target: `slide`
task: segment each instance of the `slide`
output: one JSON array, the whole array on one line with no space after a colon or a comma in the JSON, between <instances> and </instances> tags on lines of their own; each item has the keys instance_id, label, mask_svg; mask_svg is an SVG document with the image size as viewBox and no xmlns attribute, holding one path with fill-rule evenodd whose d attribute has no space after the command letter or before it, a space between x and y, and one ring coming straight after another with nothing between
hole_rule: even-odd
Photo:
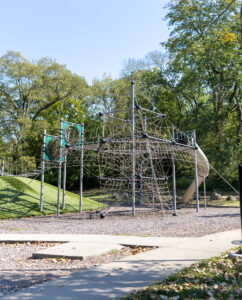
<instances>
[{"instance_id":1,"label":"slide","mask_svg":"<svg viewBox=\"0 0 242 300\"><path fill-rule=\"evenodd\" d=\"M197 160L198 178L198 187L204 180L204 174L206 179L209 173L209 164L208 160L206 156L199 146L196 143L197 149L198 147L197 154ZM195 183L195 178L185 193L182 199L182 203L186 203L191 199L194 194L196 190ZM189 154L193 157L194 157L194 150L190 149L192 150L189 150Z\"/></svg>"}]
</instances>

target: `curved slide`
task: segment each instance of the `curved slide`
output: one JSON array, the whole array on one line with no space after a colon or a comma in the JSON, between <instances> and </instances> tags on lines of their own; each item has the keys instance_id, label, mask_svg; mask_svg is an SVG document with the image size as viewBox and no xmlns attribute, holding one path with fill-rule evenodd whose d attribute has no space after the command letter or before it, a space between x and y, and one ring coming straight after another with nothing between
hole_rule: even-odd
<instances>
[{"instance_id":1,"label":"curved slide","mask_svg":"<svg viewBox=\"0 0 242 300\"><path fill-rule=\"evenodd\" d=\"M208 160L206 156L199 146L196 143L197 149L198 147L197 154L197 160L198 180L198 187L204 180L204 174L206 179L209 173L209 164ZM187 190L186 191L182 199L182 203L187 203L192 197L196 190L195 181L195 177L194 179ZM194 156L194 150L190 150L189 153L193 158Z\"/></svg>"}]
</instances>

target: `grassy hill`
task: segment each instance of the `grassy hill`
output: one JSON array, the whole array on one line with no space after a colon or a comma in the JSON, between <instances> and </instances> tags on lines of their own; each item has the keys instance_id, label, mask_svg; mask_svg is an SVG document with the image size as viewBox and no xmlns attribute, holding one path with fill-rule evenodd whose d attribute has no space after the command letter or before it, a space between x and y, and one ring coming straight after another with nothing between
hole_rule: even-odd
<instances>
[{"instance_id":1,"label":"grassy hill","mask_svg":"<svg viewBox=\"0 0 242 300\"><path fill-rule=\"evenodd\" d=\"M12 177L2 176L0 179L0 219L25 217L41 215L40 210L40 181L28 178L16 177ZM57 205L57 187L45 183L44 188L44 193L43 214L55 214ZM74 212L78 211L79 207L79 195L66 191L65 210L61 210L61 213L70 212ZM86 197L83 197L83 210L94 210L100 208L101 204L97 202ZM61 208L62 206L62 191L61 193Z\"/></svg>"}]
</instances>

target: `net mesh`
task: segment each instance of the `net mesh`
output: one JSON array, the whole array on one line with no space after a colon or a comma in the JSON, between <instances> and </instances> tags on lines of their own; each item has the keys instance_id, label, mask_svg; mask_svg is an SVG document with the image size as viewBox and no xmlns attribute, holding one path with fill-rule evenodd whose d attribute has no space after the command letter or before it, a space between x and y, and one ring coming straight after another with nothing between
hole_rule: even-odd
<instances>
[{"instance_id":1,"label":"net mesh","mask_svg":"<svg viewBox=\"0 0 242 300\"><path fill-rule=\"evenodd\" d=\"M96 126L85 124L85 139L83 144L78 143L81 139L81 134L75 126L71 125L63 130L62 135L64 141L62 145L63 162L65 162L67 167L80 167L83 152L83 158L84 174L94 176L99 183L101 199L103 203L108 204L112 207L131 204L132 200L131 190L132 180L132 152L133 142L132 137L131 110L123 110L119 112L114 112L107 114L100 114ZM173 201L170 191L172 172L172 159L176 160L176 169L177 171L194 162L193 135L182 132L174 132L174 126L163 114L147 110L137 106L135 110L134 156L135 162L135 186L136 204L144 206L145 205L163 210L173 208ZM48 156L52 159L45 161L45 170L49 170L58 167L60 140L59 138L54 138L48 142L46 149ZM20 169L14 173L5 166L5 174L21 176L23 173L27 177L32 174L40 174L40 168L33 173L25 168L26 170Z\"/></svg>"}]
</instances>

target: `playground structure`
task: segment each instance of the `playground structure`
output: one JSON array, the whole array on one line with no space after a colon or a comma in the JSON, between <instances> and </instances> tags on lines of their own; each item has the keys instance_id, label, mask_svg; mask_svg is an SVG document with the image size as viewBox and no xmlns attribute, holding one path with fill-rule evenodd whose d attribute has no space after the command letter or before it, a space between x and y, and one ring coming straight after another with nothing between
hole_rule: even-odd
<instances>
[{"instance_id":1,"label":"playground structure","mask_svg":"<svg viewBox=\"0 0 242 300\"><path fill-rule=\"evenodd\" d=\"M41 169L33 171L11 172L11 168L6 168L6 163L2 159L1 175L16 176L26 176L41 175L40 211L43 212L44 176L47 169L58 168L58 182L57 215L60 216L61 196L61 186L63 187L62 208L65 209L66 168L72 166L80 166L80 193L79 212L82 212L83 184L83 171L86 166L89 170L93 166L101 188L107 193L114 195L115 200L113 205L119 205L123 197L127 198L127 204L132 206L132 215L135 215L136 205L142 206L149 204L154 207L158 205L160 210L172 209L176 216L176 162L181 168L185 164L194 164L194 179L181 200L185 203L190 200L194 193L196 194L196 210L199 211L199 199L198 188L208 175L209 171L209 164L205 155L196 143L196 132L181 132L168 120L166 116L155 109L151 111L135 103L134 90L134 82L132 78L131 83L131 108L112 111L108 113L99 113L100 125L96 130L85 135L84 124L71 123L60 120L60 130L58 136L49 136L44 130L42 152ZM168 179L172 177L172 196L169 188Z\"/></svg>"}]
</instances>

